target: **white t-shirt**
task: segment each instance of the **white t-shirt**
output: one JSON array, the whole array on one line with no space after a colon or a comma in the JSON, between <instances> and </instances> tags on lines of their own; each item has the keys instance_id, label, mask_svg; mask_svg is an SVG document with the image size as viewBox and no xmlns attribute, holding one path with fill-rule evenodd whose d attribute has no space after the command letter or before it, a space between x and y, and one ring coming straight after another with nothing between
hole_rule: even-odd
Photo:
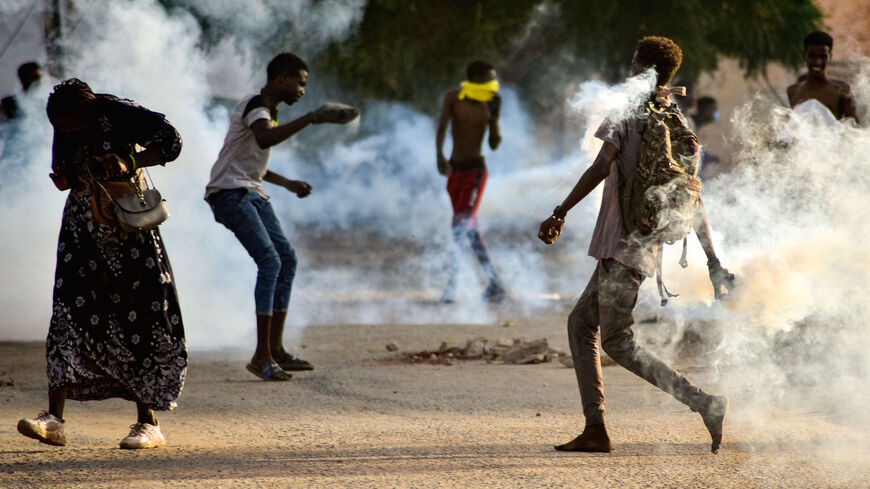
<instances>
[{"instance_id":1,"label":"white t-shirt","mask_svg":"<svg viewBox=\"0 0 870 489\"><path fill-rule=\"evenodd\" d=\"M267 171L270 148L263 149L257 144L251 127L257 120L264 119L276 125L276 120L262 101L259 94L246 97L237 106L233 112L223 146L212 168L209 182L206 188L205 198L223 189L250 188L265 198L269 198L262 187L263 179Z\"/></svg>"}]
</instances>

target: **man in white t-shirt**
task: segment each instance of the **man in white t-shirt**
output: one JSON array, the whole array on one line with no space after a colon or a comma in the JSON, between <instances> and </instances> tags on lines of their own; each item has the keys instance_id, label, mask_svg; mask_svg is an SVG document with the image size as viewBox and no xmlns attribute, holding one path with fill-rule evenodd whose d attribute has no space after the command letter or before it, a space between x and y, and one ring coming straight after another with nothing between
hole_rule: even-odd
<instances>
[{"instance_id":1,"label":"man in white t-shirt","mask_svg":"<svg viewBox=\"0 0 870 489\"><path fill-rule=\"evenodd\" d=\"M258 94L249 96L242 100L233 112L223 146L212 170L205 197L213 211L216 220L233 232L257 264L258 272L255 289L257 347L247 369L263 380L289 380L292 375L284 371L312 370L311 364L286 352L283 343L283 333L297 261L294 250L285 236L262 185L263 180L282 187L302 198L308 196L313 188L305 181L288 179L268 169L270 148L282 142L312 123L345 123L357 117L358 110L348 106L330 103L285 124L278 124L276 107L280 102L291 106L304 95L309 71L305 62L294 54L282 53L272 59L267 68L267 83Z\"/></svg>"}]
</instances>

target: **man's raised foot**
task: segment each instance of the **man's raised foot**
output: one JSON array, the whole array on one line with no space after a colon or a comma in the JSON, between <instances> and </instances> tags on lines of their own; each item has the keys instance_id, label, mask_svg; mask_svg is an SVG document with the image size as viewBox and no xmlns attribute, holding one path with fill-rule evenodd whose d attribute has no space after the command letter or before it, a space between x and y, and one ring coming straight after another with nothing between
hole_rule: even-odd
<instances>
[{"instance_id":1,"label":"man's raised foot","mask_svg":"<svg viewBox=\"0 0 870 489\"><path fill-rule=\"evenodd\" d=\"M716 396L710 395L703 408L699 412L712 438L711 449L711 453L717 454L722 443L724 418L729 406L729 401L727 397L723 396Z\"/></svg>"},{"instance_id":2,"label":"man's raised foot","mask_svg":"<svg viewBox=\"0 0 870 489\"><path fill-rule=\"evenodd\" d=\"M604 424L595 424L593 425L587 425L583 432L578 436L569 442L564 444L555 446L555 450L560 451L585 452L593 452L608 453L612 451L612 447Z\"/></svg>"}]
</instances>

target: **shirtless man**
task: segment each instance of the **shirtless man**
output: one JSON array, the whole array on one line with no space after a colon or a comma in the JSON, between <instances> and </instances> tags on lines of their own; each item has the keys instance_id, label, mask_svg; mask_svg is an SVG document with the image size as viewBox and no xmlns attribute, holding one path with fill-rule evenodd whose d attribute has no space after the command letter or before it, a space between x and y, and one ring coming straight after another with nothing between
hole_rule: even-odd
<instances>
[{"instance_id":1,"label":"shirtless man","mask_svg":"<svg viewBox=\"0 0 870 489\"><path fill-rule=\"evenodd\" d=\"M452 230L455 244L451 259L449 280L441 299L441 303L452 303L455 299L456 278L458 273L459 257L463 234L467 235L475 256L480 263L489 280L489 284L483 295L485 300L498 303L505 298L506 293L490 259L485 242L480 232L476 213L481 200L487 176L484 158L481 151L484 136L489 129L489 146L495 151L502 140L499 126L500 98L498 94L499 87L494 67L489 63L482 61L473 61L467 67L467 81L461 82L461 89L450 90L444 97L436 138L438 172L448 177L447 186L453 209ZM443 148L448 123L451 125L452 151L449 161L444 157Z\"/></svg>"},{"instance_id":2,"label":"shirtless man","mask_svg":"<svg viewBox=\"0 0 870 489\"><path fill-rule=\"evenodd\" d=\"M787 92L789 103L792 108L809 99L815 99L827 107L837 119L851 118L858 122L856 103L848 84L842 81L827 78L825 72L827 64L831 57L833 40L828 33L818 31L808 34L804 39L804 57L808 71L807 77L788 87Z\"/></svg>"}]
</instances>

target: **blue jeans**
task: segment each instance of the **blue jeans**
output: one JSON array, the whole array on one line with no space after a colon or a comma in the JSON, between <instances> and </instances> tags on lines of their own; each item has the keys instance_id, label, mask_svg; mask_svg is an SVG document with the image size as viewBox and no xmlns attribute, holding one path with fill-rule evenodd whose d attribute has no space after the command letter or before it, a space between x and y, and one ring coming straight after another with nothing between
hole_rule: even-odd
<instances>
[{"instance_id":1,"label":"blue jeans","mask_svg":"<svg viewBox=\"0 0 870 489\"><path fill-rule=\"evenodd\" d=\"M254 191L246 188L222 190L209 196L207 200L217 221L232 231L256 263L258 268L255 292L256 314L261 315L271 315L275 312L287 312L297 263L295 251L285 236L269 201Z\"/></svg>"}]
</instances>

